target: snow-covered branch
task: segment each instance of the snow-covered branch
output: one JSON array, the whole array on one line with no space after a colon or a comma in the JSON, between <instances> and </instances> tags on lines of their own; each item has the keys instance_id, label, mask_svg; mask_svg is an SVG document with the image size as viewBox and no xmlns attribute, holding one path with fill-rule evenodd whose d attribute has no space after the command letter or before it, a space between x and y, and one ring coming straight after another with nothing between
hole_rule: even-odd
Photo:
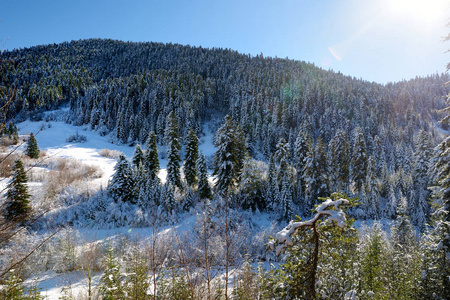
<instances>
[{"instance_id":1,"label":"snow-covered branch","mask_svg":"<svg viewBox=\"0 0 450 300\"><path fill-rule=\"evenodd\" d=\"M348 200L340 198L342 199L334 200L328 199L316 208L316 215L311 219L306 221L300 222L295 222L291 221L287 226L276 234L275 239L269 242L268 245L273 251L275 244L279 244L276 249L276 254L279 255L288 246L292 246L293 244L291 237L295 232L299 228L307 226L312 226L323 216L328 216L327 221L330 222L335 221L336 225L342 228L346 226L346 215L339 207L341 204L348 203ZM335 210L328 210L326 209L334 205Z\"/></svg>"}]
</instances>

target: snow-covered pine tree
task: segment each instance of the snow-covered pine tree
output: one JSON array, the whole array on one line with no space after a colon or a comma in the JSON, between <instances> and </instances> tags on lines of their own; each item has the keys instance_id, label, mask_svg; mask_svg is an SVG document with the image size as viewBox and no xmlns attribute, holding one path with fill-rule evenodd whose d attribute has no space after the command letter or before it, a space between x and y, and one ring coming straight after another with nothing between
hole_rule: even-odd
<instances>
[{"instance_id":1,"label":"snow-covered pine tree","mask_svg":"<svg viewBox=\"0 0 450 300\"><path fill-rule=\"evenodd\" d=\"M138 169L142 168L144 164L145 156L140 144L137 144L135 147L134 153L133 155L132 162L135 168Z\"/></svg>"},{"instance_id":2,"label":"snow-covered pine tree","mask_svg":"<svg viewBox=\"0 0 450 300\"><path fill-rule=\"evenodd\" d=\"M354 134L354 139L352 156L351 163L351 180L354 185L356 195L361 192L362 192L363 186L366 179L367 173L367 158L366 147L362 130L360 127L356 127Z\"/></svg>"},{"instance_id":3,"label":"snow-covered pine tree","mask_svg":"<svg viewBox=\"0 0 450 300\"><path fill-rule=\"evenodd\" d=\"M189 211L190 209L191 208L195 206L195 197L194 193L190 187L188 187L187 190L186 194L184 198L183 204L183 208L185 211Z\"/></svg>"},{"instance_id":4,"label":"snow-covered pine tree","mask_svg":"<svg viewBox=\"0 0 450 300\"><path fill-rule=\"evenodd\" d=\"M149 177L153 180L158 179L157 175L160 169L159 159L158 154L156 138L154 131L150 131L146 144L147 146L147 150L145 156L144 166L147 173Z\"/></svg>"},{"instance_id":5,"label":"snow-covered pine tree","mask_svg":"<svg viewBox=\"0 0 450 300\"><path fill-rule=\"evenodd\" d=\"M147 292L149 287L148 274L149 269L148 266L147 261L138 249L133 249L131 260L127 262L126 270L127 274L126 281L124 287L124 291L126 294L126 299L149 299Z\"/></svg>"},{"instance_id":6,"label":"snow-covered pine tree","mask_svg":"<svg viewBox=\"0 0 450 300\"><path fill-rule=\"evenodd\" d=\"M293 217L293 206L292 191L291 180L286 176L284 176L281 180L281 192L280 190L281 198L281 206L283 219L287 220L291 220Z\"/></svg>"},{"instance_id":7,"label":"snow-covered pine tree","mask_svg":"<svg viewBox=\"0 0 450 300\"><path fill-rule=\"evenodd\" d=\"M431 220L431 227L425 236L423 248L424 248L424 262L422 274L422 294L427 295L436 294L435 298L444 299L448 297L450 290L450 137L448 137L436 147L434 157L431 161L431 165L432 193L434 209Z\"/></svg>"},{"instance_id":8,"label":"snow-covered pine tree","mask_svg":"<svg viewBox=\"0 0 450 300\"><path fill-rule=\"evenodd\" d=\"M345 193L347 190L349 178L350 158L350 148L348 136L344 130L339 129L333 138L330 142L328 148L328 163L330 178L330 187L333 191Z\"/></svg>"},{"instance_id":9,"label":"snow-covered pine tree","mask_svg":"<svg viewBox=\"0 0 450 300\"><path fill-rule=\"evenodd\" d=\"M370 156L368 160L367 176L365 182L365 197L362 199L367 216L373 219L377 219L379 216L379 206L378 202L379 202L378 180L376 176L376 169L375 162L373 156Z\"/></svg>"},{"instance_id":10,"label":"snow-covered pine tree","mask_svg":"<svg viewBox=\"0 0 450 300\"><path fill-rule=\"evenodd\" d=\"M197 172L198 176L198 191L200 199L208 199L212 197L212 194L210 185L208 179L208 175L206 165L206 161L205 156L201 153L200 153L196 163Z\"/></svg>"},{"instance_id":11,"label":"snow-covered pine tree","mask_svg":"<svg viewBox=\"0 0 450 300\"><path fill-rule=\"evenodd\" d=\"M27 141L26 149L25 150L25 154L31 158L36 159L39 157L40 151L38 146L37 141L33 133L30 133L29 137Z\"/></svg>"},{"instance_id":12,"label":"snow-covered pine tree","mask_svg":"<svg viewBox=\"0 0 450 300\"><path fill-rule=\"evenodd\" d=\"M317 202L318 197L323 197L327 195L328 191L329 182L328 177L327 158L324 144L321 138L319 138L314 149L308 153L307 162L305 166L304 176L306 185L306 191L305 191L307 202L308 207L314 206Z\"/></svg>"},{"instance_id":13,"label":"snow-covered pine tree","mask_svg":"<svg viewBox=\"0 0 450 300\"><path fill-rule=\"evenodd\" d=\"M179 152L181 149L178 120L173 110L167 117L167 121L166 125L165 136L166 142L168 146L167 151L167 182L174 187L181 189L183 188L181 180L180 170L180 166L181 160Z\"/></svg>"},{"instance_id":14,"label":"snow-covered pine tree","mask_svg":"<svg viewBox=\"0 0 450 300\"><path fill-rule=\"evenodd\" d=\"M118 161L114 167L115 171L110 182L108 186L108 192L112 197L116 201L121 201L135 203L136 199L135 190L135 179L132 171L128 161L125 156L121 154L118 159Z\"/></svg>"},{"instance_id":15,"label":"snow-covered pine tree","mask_svg":"<svg viewBox=\"0 0 450 300\"><path fill-rule=\"evenodd\" d=\"M416 150L414 154L414 161L412 173L413 185L413 196L414 201L411 201L411 205L408 207L408 211L413 223L417 226L423 227L430 210L428 200L430 194L427 188L429 184L428 180L428 176L431 156L432 158L432 148L430 143L428 134L423 130L418 133L416 140Z\"/></svg>"},{"instance_id":16,"label":"snow-covered pine tree","mask_svg":"<svg viewBox=\"0 0 450 300\"><path fill-rule=\"evenodd\" d=\"M297 137L295 141L294 150L294 166L297 172L296 177L296 198L304 198L305 192L305 182L303 177L304 173L304 168L306 163L307 155L312 147L312 142L310 137L307 132L303 130L299 132Z\"/></svg>"},{"instance_id":17,"label":"snow-covered pine tree","mask_svg":"<svg viewBox=\"0 0 450 300\"><path fill-rule=\"evenodd\" d=\"M239 191L240 205L245 209L257 209L255 208L261 209L265 208L266 204L262 202L262 191L263 185L261 173L257 166L256 162L247 156L244 162L243 170L241 176L239 187Z\"/></svg>"},{"instance_id":18,"label":"snow-covered pine tree","mask_svg":"<svg viewBox=\"0 0 450 300\"><path fill-rule=\"evenodd\" d=\"M198 138L195 133L193 129L190 129L188 134L186 138L186 144L185 149L186 153L184 165L184 173L187 183L190 187L194 187L197 183L197 171L196 164L198 157Z\"/></svg>"},{"instance_id":19,"label":"snow-covered pine tree","mask_svg":"<svg viewBox=\"0 0 450 300\"><path fill-rule=\"evenodd\" d=\"M407 214L407 202L406 197L401 197L399 203L397 210L397 217L390 229L391 233L390 239L390 243L392 247L392 253L390 259L390 270L388 273L390 285L390 299L400 299L405 298L414 299L418 299L417 286L417 282L419 281L421 260L418 243L413 227Z\"/></svg>"},{"instance_id":20,"label":"snow-covered pine tree","mask_svg":"<svg viewBox=\"0 0 450 300\"><path fill-rule=\"evenodd\" d=\"M396 196L393 185L391 184L389 184L388 193L388 197L386 205L383 212L384 217L389 219L393 219L396 215L397 205L398 205Z\"/></svg>"},{"instance_id":21,"label":"snow-covered pine tree","mask_svg":"<svg viewBox=\"0 0 450 300\"><path fill-rule=\"evenodd\" d=\"M222 195L227 196L230 190L234 190L239 182L240 177L246 152L245 141L242 131L239 126L235 124L234 120L228 115L225 118L224 123L218 130L216 136L214 146L218 148L214 155L214 175L217 175L215 188Z\"/></svg>"},{"instance_id":22,"label":"snow-covered pine tree","mask_svg":"<svg viewBox=\"0 0 450 300\"><path fill-rule=\"evenodd\" d=\"M281 188L282 181L283 179L288 178L292 180L292 172L290 164L290 160L291 156L290 151L290 147L286 140L282 137L277 144L276 147L276 151L274 157L276 161L279 165L279 168L277 178L278 184Z\"/></svg>"},{"instance_id":23,"label":"snow-covered pine tree","mask_svg":"<svg viewBox=\"0 0 450 300\"><path fill-rule=\"evenodd\" d=\"M28 192L27 182L27 178L22 161L20 160L16 160L12 168L12 177L6 188L7 190L5 196L6 197L5 214L6 219L13 221L22 222L26 220L31 213L31 209L29 201L30 195Z\"/></svg>"},{"instance_id":24,"label":"snow-covered pine tree","mask_svg":"<svg viewBox=\"0 0 450 300\"><path fill-rule=\"evenodd\" d=\"M110 300L125 299L124 285L123 277L120 272L120 265L117 259L114 255L113 249L114 248L110 247L107 252L105 259L105 263L106 267L105 271L101 277L99 284L99 291L103 298L101 299Z\"/></svg>"},{"instance_id":25,"label":"snow-covered pine tree","mask_svg":"<svg viewBox=\"0 0 450 300\"><path fill-rule=\"evenodd\" d=\"M272 153L270 156L268 170L267 179L267 183L265 186L265 201L267 205L267 208L274 210L278 204L277 200L277 196L279 192L279 189L277 181L277 172L275 162L273 155Z\"/></svg>"}]
</instances>

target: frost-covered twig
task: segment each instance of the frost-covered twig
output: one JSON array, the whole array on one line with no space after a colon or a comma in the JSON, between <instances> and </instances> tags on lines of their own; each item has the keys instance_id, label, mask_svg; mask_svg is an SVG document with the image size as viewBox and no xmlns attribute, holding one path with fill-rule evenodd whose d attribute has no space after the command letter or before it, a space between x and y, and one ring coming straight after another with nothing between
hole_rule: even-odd
<instances>
[{"instance_id":1,"label":"frost-covered twig","mask_svg":"<svg viewBox=\"0 0 450 300\"><path fill-rule=\"evenodd\" d=\"M278 245L276 249L276 254L278 255L284 251L287 246L292 246L293 244L291 237L295 232L299 228L307 226L314 226L317 221L323 216L328 216L328 222L336 222L336 225L342 228L346 226L346 214L338 207L342 204L350 203L345 199L341 198L337 200L328 199L316 208L317 214L311 219L306 221L300 222L295 222L291 221L287 226L276 234L275 239L269 242L268 245L273 251L276 243ZM331 206L334 206L335 210L328 210L326 209Z\"/></svg>"}]
</instances>

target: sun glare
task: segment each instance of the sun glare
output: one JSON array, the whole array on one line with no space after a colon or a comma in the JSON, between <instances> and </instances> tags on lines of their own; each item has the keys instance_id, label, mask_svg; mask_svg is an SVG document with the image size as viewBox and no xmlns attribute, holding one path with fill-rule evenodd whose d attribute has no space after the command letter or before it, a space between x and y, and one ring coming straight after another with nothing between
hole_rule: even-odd
<instances>
[{"instance_id":1,"label":"sun glare","mask_svg":"<svg viewBox=\"0 0 450 300\"><path fill-rule=\"evenodd\" d=\"M397 18L404 18L410 21L415 22L420 24L417 25L425 25L434 23L437 19L441 19L449 9L448 0L388 0L384 2L384 3L388 13Z\"/></svg>"}]
</instances>

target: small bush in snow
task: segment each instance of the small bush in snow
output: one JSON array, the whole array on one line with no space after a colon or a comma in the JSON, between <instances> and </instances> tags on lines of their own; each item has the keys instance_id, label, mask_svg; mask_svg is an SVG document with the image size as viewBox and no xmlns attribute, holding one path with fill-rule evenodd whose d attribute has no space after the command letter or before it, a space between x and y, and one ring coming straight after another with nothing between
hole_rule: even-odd
<instances>
[{"instance_id":1,"label":"small bush in snow","mask_svg":"<svg viewBox=\"0 0 450 300\"><path fill-rule=\"evenodd\" d=\"M113 158L117 159L122 152L117 150L112 150L108 149L104 148L106 149L102 149L98 152L100 156L109 158Z\"/></svg>"},{"instance_id":2,"label":"small bush in snow","mask_svg":"<svg viewBox=\"0 0 450 300\"><path fill-rule=\"evenodd\" d=\"M83 135L82 135L77 132L78 133L73 134L68 136L65 141L71 143L83 143L87 141L87 137Z\"/></svg>"}]
</instances>

